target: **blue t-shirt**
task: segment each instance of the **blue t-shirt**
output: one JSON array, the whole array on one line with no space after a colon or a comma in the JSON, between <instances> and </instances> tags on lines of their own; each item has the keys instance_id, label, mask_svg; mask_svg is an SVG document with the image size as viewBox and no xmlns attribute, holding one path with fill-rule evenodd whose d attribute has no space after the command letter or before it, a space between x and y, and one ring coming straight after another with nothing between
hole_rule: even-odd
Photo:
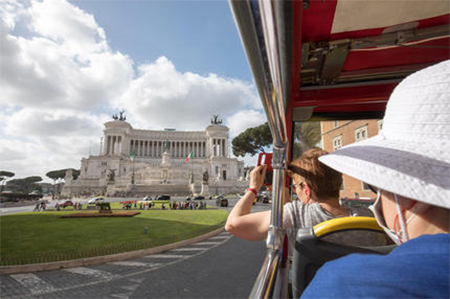
<instances>
[{"instance_id":1,"label":"blue t-shirt","mask_svg":"<svg viewBox=\"0 0 450 299\"><path fill-rule=\"evenodd\" d=\"M359 254L354 254L329 262L322 266L300 298L450 298L449 290L450 270L449 261L450 249L450 239L449 234L437 234L435 235L425 235L411 240L399 246L387 255Z\"/></svg>"}]
</instances>

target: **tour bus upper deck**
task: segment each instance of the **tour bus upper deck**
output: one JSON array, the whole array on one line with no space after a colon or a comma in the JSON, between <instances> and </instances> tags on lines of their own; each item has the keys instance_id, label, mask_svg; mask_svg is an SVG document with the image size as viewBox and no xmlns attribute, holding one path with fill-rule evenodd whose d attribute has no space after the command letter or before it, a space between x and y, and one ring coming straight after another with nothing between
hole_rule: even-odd
<instances>
[{"instance_id":1,"label":"tour bus upper deck","mask_svg":"<svg viewBox=\"0 0 450 299\"><path fill-rule=\"evenodd\" d=\"M282 280L286 275L283 259L286 254L283 249L282 208L282 188L285 183L285 167L292 154L293 132L296 122L318 120L382 119L390 95L398 83L406 76L425 67L450 58L450 4L448 0L426 1L407 1L313 0L293 1L273 0L229 0L264 108L273 137L274 169L271 221L267 241L268 251L266 260L250 297L283 296Z\"/></svg>"},{"instance_id":2,"label":"tour bus upper deck","mask_svg":"<svg viewBox=\"0 0 450 299\"><path fill-rule=\"evenodd\" d=\"M415 71L449 58L449 1L360 1L356 0L246 1L231 1L233 10L254 76L261 93L261 85L271 85L275 87L280 84L284 102L287 114L293 113L292 118L306 118L308 109L313 110L313 115L331 114L336 115L355 112L370 115L374 112L382 112L389 96L396 85L402 78ZM278 70L270 70L276 59ZM268 13L273 20L267 21Z\"/></svg>"}]
</instances>

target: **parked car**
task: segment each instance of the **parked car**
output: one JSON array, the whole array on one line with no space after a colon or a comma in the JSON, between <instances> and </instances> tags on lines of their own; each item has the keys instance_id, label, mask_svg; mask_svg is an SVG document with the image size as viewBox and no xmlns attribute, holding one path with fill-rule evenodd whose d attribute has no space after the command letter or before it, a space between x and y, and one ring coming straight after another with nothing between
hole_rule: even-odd
<instances>
[{"instance_id":1,"label":"parked car","mask_svg":"<svg viewBox=\"0 0 450 299\"><path fill-rule=\"evenodd\" d=\"M168 195L160 195L155 199L158 200L169 200L172 198Z\"/></svg>"},{"instance_id":2,"label":"parked car","mask_svg":"<svg viewBox=\"0 0 450 299\"><path fill-rule=\"evenodd\" d=\"M123 204L121 205L126 204L124 205L129 204L133 204L137 201L133 200L127 200L119 202L119 204Z\"/></svg>"},{"instance_id":3,"label":"parked car","mask_svg":"<svg viewBox=\"0 0 450 299\"><path fill-rule=\"evenodd\" d=\"M257 198L258 200L258 202L267 203L271 202L270 201L269 193L266 191L264 191L259 193Z\"/></svg>"},{"instance_id":4,"label":"parked car","mask_svg":"<svg viewBox=\"0 0 450 299\"><path fill-rule=\"evenodd\" d=\"M65 201L59 205L59 206L64 208L69 206L73 206L74 204L72 201L68 200L66 201Z\"/></svg>"},{"instance_id":5,"label":"parked car","mask_svg":"<svg viewBox=\"0 0 450 299\"><path fill-rule=\"evenodd\" d=\"M206 198L203 196L196 196L192 199L197 200L203 200Z\"/></svg>"},{"instance_id":6,"label":"parked car","mask_svg":"<svg viewBox=\"0 0 450 299\"><path fill-rule=\"evenodd\" d=\"M43 196L40 191L36 190L34 190L28 194L27 198L30 199L39 199L43 198Z\"/></svg>"},{"instance_id":7,"label":"parked car","mask_svg":"<svg viewBox=\"0 0 450 299\"><path fill-rule=\"evenodd\" d=\"M222 195L220 195L216 197L216 205L222 207L228 207L228 199L227 199Z\"/></svg>"},{"instance_id":8,"label":"parked car","mask_svg":"<svg viewBox=\"0 0 450 299\"><path fill-rule=\"evenodd\" d=\"M94 197L88 201L88 204L94 204L99 203L105 200L104 196L97 196L99 197Z\"/></svg>"},{"instance_id":9,"label":"parked car","mask_svg":"<svg viewBox=\"0 0 450 299\"><path fill-rule=\"evenodd\" d=\"M137 204L147 204L152 201L153 201L152 197L149 195L147 196L145 196L142 200L138 201L137 200Z\"/></svg>"}]
</instances>

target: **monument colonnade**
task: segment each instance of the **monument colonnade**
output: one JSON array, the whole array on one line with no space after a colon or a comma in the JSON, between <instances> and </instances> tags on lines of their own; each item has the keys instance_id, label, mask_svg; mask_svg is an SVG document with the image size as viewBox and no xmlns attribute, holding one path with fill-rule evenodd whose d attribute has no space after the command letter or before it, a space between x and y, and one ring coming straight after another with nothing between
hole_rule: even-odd
<instances>
[{"instance_id":1,"label":"monument colonnade","mask_svg":"<svg viewBox=\"0 0 450 299\"><path fill-rule=\"evenodd\" d=\"M101 147L100 152L104 155L121 155L123 154L130 155L134 152L135 157L162 157L167 141L173 158L185 158L192 152L193 157L206 157L210 156L217 157L228 157L227 138L211 138L207 141L203 140L191 141L167 140L130 139L129 148L128 153L123 143L126 142L123 137L119 135L105 135L104 147L101 141Z\"/></svg>"}]
</instances>

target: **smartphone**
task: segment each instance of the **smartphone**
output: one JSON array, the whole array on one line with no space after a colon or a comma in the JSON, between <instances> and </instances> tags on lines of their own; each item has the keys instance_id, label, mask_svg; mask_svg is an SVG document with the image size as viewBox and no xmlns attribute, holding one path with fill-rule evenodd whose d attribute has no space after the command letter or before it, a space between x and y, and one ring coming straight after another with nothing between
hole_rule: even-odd
<instances>
[{"instance_id":1,"label":"smartphone","mask_svg":"<svg viewBox=\"0 0 450 299\"><path fill-rule=\"evenodd\" d=\"M271 186L272 184L273 173L272 160L272 153L259 153L257 166L262 165L267 165L267 169L264 181L264 185L267 186Z\"/></svg>"}]
</instances>

